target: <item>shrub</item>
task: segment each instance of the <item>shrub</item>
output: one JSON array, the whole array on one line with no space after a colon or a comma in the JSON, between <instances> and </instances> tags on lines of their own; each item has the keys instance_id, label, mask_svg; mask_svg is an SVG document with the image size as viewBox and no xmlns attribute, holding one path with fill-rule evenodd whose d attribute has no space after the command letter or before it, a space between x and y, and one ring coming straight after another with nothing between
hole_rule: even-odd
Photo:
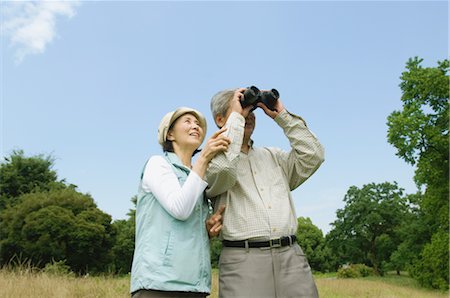
<instances>
[{"instance_id":1,"label":"shrub","mask_svg":"<svg viewBox=\"0 0 450 298\"><path fill-rule=\"evenodd\" d=\"M52 262L46 264L43 270L43 272L54 275L59 275L72 276L75 274L70 270L70 266L66 265L66 260L62 260L58 261L52 260Z\"/></svg>"},{"instance_id":2,"label":"shrub","mask_svg":"<svg viewBox=\"0 0 450 298\"><path fill-rule=\"evenodd\" d=\"M374 269L364 264L354 264L356 265L352 265L360 274L362 277L366 277L372 275L374 275Z\"/></svg>"},{"instance_id":3,"label":"shrub","mask_svg":"<svg viewBox=\"0 0 450 298\"><path fill-rule=\"evenodd\" d=\"M361 275L353 266L345 265L338 269L337 276L339 278L354 278L361 277Z\"/></svg>"},{"instance_id":4,"label":"shrub","mask_svg":"<svg viewBox=\"0 0 450 298\"><path fill-rule=\"evenodd\" d=\"M338 269L337 276L339 278L353 278L364 277L375 274L373 268L367 266L363 264L352 264L350 265L345 265Z\"/></svg>"}]
</instances>

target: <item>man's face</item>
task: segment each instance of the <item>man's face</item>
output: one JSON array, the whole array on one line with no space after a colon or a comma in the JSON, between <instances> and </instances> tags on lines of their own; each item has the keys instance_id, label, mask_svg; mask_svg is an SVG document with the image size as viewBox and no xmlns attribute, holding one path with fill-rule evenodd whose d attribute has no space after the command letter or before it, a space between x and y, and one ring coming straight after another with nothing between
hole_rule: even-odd
<instances>
[{"instance_id":1,"label":"man's face","mask_svg":"<svg viewBox=\"0 0 450 298\"><path fill-rule=\"evenodd\" d=\"M250 139L251 136L255 128L256 122L255 114L252 111L245 119L244 138L245 139Z\"/></svg>"},{"instance_id":2,"label":"man's face","mask_svg":"<svg viewBox=\"0 0 450 298\"><path fill-rule=\"evenodd\" d=\"M244 136L244 138L250 138L255 128L256 120L255 115L252 111L245 119ZM217 115L215 119L216 125L220 128L224 126L229 117L232 112L232 108L230 104L225 115L226 116Z\"/></svg>"}]
</instances>

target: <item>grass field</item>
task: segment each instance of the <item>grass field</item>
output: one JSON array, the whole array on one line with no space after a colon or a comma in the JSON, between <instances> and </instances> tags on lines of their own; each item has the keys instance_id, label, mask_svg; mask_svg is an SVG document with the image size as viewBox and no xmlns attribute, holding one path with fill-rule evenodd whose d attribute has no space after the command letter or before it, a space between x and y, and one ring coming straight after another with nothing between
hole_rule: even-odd
<instances>
[{"instance_id":1,"label":"grass field","mask_svg":"<svg viewBox=\"0 0 450 298\"><path fill-rule=\"evenodd\" d=\"M0 273L0 297L9 297L13 298L23 297L68 298L77 297L81 298L106 297L110 298L121 297L129 297L129 276L119 277L78 277L58 275L53 275L27 270L17 270L13 271L2 269ZM448 292L441 292L422 289L410 277L390 275L383 277L375 277L355 279L337 279L332 275L319 275L315 277L319 291L320 297L326 298L375 297L381 298L389 297L422 298L431 297L449 297ZM217 271L213 271L213 290L210 298L217 298Z\"/></svg>"}]
</instances>

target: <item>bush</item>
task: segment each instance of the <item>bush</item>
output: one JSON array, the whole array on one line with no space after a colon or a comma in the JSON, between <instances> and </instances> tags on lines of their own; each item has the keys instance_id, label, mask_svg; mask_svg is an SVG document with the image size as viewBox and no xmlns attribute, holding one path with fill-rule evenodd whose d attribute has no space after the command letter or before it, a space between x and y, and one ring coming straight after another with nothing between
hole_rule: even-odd
<instances>
[{"instance_id":1,"label":"bush","mask_svg":"<svg viewBox=\"0 0 450 298\"><path fill-rule=\"evenodd\" d=\"M365 277L374 274L374 270L370 267L367 266L363 264L353 264L349 265L345 265L338 269L337 276L339 278L352 278Z\"/></svg>"},{"instance_id":2,"label":"bush","mask_svg":"<svg viewBox=\"0 0 450 298\"><path fill-rule=\"evenodd\" d=\"M362 277L366 277L372 275L374 275L374 271L373 268L370 267L363 264L354 264L356 265L352 265L360 274Z\"/></svg>"},{"instance_id":3,"label":"bush","mask_svg":"<svg viewBox=\"0 0 450 298\"><path fill-rule=\"evenodd\" d=\"M361 276L359 272L353 266L347 265L345 265L338 269L337 276L339 278L356 278Z\"/></svg>"},{"instance_id":4,"label":"bush","mask_svg":"<svg viewBox=\"0 0 450 298\"><path fill-rule=\"evenodd\" d=\"M70 270L70 266L66 265L66 260L62 260L58 261L52 260L52 262L46 264L43 270L43 272L54 275L59 275L72 276L75 274Z\"/></svg>"}]
</instances>

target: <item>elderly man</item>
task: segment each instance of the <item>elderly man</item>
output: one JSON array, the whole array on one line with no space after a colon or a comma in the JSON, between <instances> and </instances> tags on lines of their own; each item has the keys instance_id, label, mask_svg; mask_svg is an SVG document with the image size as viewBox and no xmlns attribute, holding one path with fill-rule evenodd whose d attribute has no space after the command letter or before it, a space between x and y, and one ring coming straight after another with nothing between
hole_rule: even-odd
<instances>
[{"instance_id":1,"label":"elderly man","mask_svg":"<svg viewBox=\"0 0 450 298\"><path fill-rule=\"evenodd\" d=\"M259 101L255 106L242 107L245 88L219 91L211 100L212 115L218 127L228 127L224 133L232 140L227 152L220 153L211 160L206 175L208 186L206 192L209 197L215 199L216 207L226 205L221 236L223 246L219 266L219 296L223 298L248 297L318 297L317 289L307 260L301 248L296 242L297 218L291 192L311 176L319 167L324 160L324 149L316 137L308 128L302 118L288 112L279 98L271 109ZM260 108L279 125L290 142L291 150L287 152L273 147L254 148L251 136L255 128L256 119L253 111L256 106Z\"/></svg>"}]
</instances>

